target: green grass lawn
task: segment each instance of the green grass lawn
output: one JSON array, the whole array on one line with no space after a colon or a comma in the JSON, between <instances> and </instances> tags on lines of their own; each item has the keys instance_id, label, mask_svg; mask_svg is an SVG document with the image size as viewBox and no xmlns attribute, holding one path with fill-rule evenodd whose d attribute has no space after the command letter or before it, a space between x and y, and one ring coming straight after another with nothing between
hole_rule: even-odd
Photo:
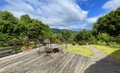
<instances>
[{"instance_id":1,"label":"green grass lawn","mask_svg":"<svg viewBox=\"0 0 120 73\"><path fill-rule=\"evenodd\" d=\"M112 58L120 61L120 48L116 48L108 46L106 46L94 45L94 46L100 50L105 53L109 56L112 57Z\"/></svg>"},{"instance_id":2,"label":"green grass lawn","mask_svg":"<svg viewBox=\"0 0 120 73\"><path fill-rule=\"evenodd\" d=\"M83 45L84 46L74 46L70 45L72 46L68 46L66 50L67 50L74 53L80 54L86 56L93 56L94 55L93 51L89 49Z\"/></svg>"}]
</instances>

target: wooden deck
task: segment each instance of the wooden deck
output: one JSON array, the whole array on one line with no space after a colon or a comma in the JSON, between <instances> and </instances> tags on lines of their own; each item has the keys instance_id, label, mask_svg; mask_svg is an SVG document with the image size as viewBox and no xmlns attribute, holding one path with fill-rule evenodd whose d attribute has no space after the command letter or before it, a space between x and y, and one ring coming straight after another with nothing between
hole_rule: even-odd
<instances>
[{"instance_id":1,"label":"wooden deck","mask_svg":"<svg viewBox=\"0 0 120 73\"><path fill-rule=\"evenodd\" d=\"M70 53L65 53L63 54L59 53L55 54L51 54L51 56L46 56L45 53L38 54L38 49L33 49L35 50L32 50L28 52L24 52L14 55L3 58L0 59L0 73L81 73L83 72L85 68L88 64L90 60L90 58L76 54Z\"/></svg>"}]
</instances>

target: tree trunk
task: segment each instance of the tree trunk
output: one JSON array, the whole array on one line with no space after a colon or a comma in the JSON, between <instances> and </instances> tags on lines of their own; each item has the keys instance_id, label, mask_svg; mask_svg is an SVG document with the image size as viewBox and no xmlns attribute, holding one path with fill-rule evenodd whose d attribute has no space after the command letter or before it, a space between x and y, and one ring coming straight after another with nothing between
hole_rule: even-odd
<instances>
[{"instance_id":1,"label":"tree trunk","mask_svg":"<svg viewBox=\"0 0 120 73\"><path fill-rule=\"evenodd\" d=\"M37 39L33 40L35 41L35 49L37 46Z\"/></svg>"},{"instance_id":2,"label":"tree trunk","mask_svg":"<svg viewBox=\"0 0 120 73\"><path fill-rule=\"evenodd\" d=\"M67 44L66 42L65 47L67 50Z\"/></svg>"}]
</instances>

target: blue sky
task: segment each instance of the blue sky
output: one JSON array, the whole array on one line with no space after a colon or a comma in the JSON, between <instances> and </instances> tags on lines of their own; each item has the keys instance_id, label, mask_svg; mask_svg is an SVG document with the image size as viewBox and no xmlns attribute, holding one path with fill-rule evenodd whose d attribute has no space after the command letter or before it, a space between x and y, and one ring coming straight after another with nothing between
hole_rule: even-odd
<instances>
[{"instance_id":1,"label":"blue sky","mask_svg":"<svg viewBox=\"0 0 120 73\"><path fill-rule=\"evenodd\" d=\"M12 13L18 18L22 15L25 14L29 14L31 17L32 18L38 19L47 24L52 28L64 29L75 30L73 31L78 31L85 28L86 29L90 30L95 22L96 22L99 17L105 14L106 14L112 10L113 10L120 6L120 0L0 0L0 10L4 11L6 10Z\"/></svg>"}]
</instances>

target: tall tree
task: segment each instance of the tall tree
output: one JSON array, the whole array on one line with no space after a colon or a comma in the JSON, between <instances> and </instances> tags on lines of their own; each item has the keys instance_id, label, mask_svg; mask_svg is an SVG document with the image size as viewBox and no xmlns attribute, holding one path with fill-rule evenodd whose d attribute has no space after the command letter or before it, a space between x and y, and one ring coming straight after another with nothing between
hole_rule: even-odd
<instances>
[{"instance_id":1,"label":"tall tree","mask_svg":"<svg viewBox=\"0 0 120 73\"><path fill-rule=\"evenodd\" d=\"M120 8L116 9L118 10L114 10L109 13L108 14L101 17L100 17L94 25L93 30L97 31L98 33L96 34L103 33L107 33L111 36L118 36L120 33Z\"/></svg>"},{"instance_id":2,"label":"tall tree","mask_svg":"<svg viewBox=\"0 0 120 73\"><path fill-rule=\"evenodd\" d=\"M68 30L63 29L63 30L60 31L60 33L61 33L65 43L66 43L66 49L67 47L67 43L69 43L71 36L71 32Z\"/></svg>"},{"instance_id":3,"label":"tall tree","mask_svg":"<svg viewBox=\"0 0 120 73\"><path fill-rule=\"evenodd\" d=\"M25 35L28 36L29 32L28 34L29 28L30 24L31 26L32 20L29 15L25 14L26 15L22 15L20 18L19 22L20 32L21 30L20 34L21 36Z\"/></svg>"},{"instance_id":4,"label":"tall tree","mask_svg":"<svg viewBox=\"0 0 120 73\"><path fill-rule=\"evenodd\" d=\"M16 32L17 30L18 23L17 25L18 21L19 20L15 17L14 16L14 15L6 11L0 11L0 32L2 35L6 34L4 35L8 34L9 37L11 37L10 39L11 39L13 38L10 36L12 36L17 37L18 33ZM1 40L2 40L2 39L1 38Z\"/></svg>"},{"instance_id":5,"label":"tall tree","mask_svg":"<svg viewBox=\"0 0 120 73\"><path fill-rule=\"evenodd\" d=\"M86 29L84 29L82 30L76 34L75 38L74 39L77 43L81 44L85 44L91 41L92 41L93 37L90 31L86 31Z\"/></svg>"}]
</instances>

